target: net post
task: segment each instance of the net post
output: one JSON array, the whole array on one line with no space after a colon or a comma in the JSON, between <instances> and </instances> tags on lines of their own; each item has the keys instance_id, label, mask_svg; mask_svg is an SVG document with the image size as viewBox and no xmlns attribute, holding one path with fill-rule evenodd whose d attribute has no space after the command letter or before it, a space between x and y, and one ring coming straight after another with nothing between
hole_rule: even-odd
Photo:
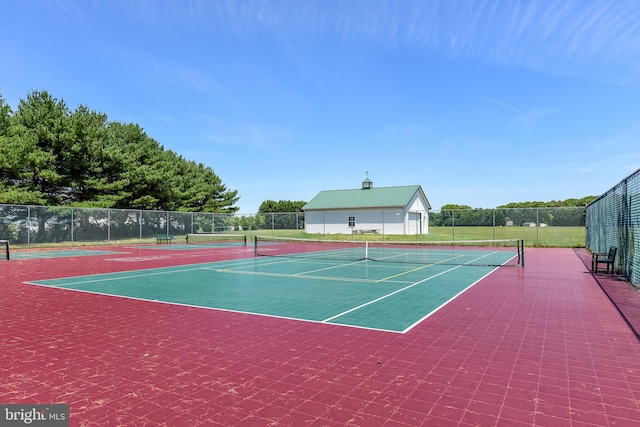
<instances>
[{"instance_id":1,"label":"net post","mask_svg":"<svg viewBox=\"0 0 640 427\"><path fill-rule=\"evenodd\" d=\"M7 240L0 240L0 245L3 245L5 250L5 258L6 260L10 260L9 243L9 241Z\"/></svg>"},{"instance_id":2,"label":"net post","mask_svg":"<svg viewBox=\"0 0 640 427\"><path fill-rule=\"evenodd\" d=\"M254 256L257 257L258 255L258 237L256 234L254 237Z\"/></svg>"},{"instance_id":3,"label":"net post","mask_svg":"<svg viewBox=\"0 0 640 427\"><path fill-rule=\"evenodd\" d=\"M521 266L523 267L525 266L524 251L524 239L521 239L519 243L519 245L522 247L520 248L521 254Z\"/></svg>"}]
</instances>

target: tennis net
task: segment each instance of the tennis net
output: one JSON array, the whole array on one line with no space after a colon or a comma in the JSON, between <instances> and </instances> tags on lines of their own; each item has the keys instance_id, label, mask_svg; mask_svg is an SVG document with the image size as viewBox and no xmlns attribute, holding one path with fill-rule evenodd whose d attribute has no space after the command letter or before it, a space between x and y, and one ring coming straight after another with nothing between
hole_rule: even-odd
<instances>
[{"instance_id":1,"label":"tennis net","mask_svg":"<svg viewBox=\"0 0 640 427\"><path fill-rule=\"evenodd\" d=\"M246 235L238 234L228 234L212 233L210 234L202 233L196 234L186 234L186 244L194 244L205 245L209 244L222 245L235 246L233 245L246 246L247 244L247 240Z\"/></svg>"},{"instance_id":2,"label":"tennis net","mask_svg":"<svg viewBox=\"0 0 640 427\"><path fill-rule=\"evenodd\" d=\"M524 266L524 241L516 239L498 240L491 240L411 242L397 241L355 241L319 240L254 236L254 255L259 256L276 256L352 261L367 260L374 261L400 263L487 266Z\"/></svg>"}]
</instances>

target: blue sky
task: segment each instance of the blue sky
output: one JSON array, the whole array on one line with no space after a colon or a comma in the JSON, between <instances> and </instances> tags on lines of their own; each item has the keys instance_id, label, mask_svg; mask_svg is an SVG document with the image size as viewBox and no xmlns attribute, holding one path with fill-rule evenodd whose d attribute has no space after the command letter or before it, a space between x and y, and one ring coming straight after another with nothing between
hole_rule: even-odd
<instances>
[{"instance_id":1,"label":"blue sky","mask_svg":"<svg viewBox=\"0 0 640 427\"><path fill-rule=\"evenodd\" d=\"M364 0L174 1L0 0L0 92L13 109L31 90L46 90L73 109L81 104L107 114L110 120L139 123L149 136L188 159L209 165L229 189L238 189L240 213L253 213L265 199L308 201L321 190L359 188L367 170L376 187L421 184L434 210L451 203L490 208L511 202L560 200L601 194L640 167L640 9L640 2L634 0L606 1L499 1L398 1Z\"/></svg>"}]
</instances>

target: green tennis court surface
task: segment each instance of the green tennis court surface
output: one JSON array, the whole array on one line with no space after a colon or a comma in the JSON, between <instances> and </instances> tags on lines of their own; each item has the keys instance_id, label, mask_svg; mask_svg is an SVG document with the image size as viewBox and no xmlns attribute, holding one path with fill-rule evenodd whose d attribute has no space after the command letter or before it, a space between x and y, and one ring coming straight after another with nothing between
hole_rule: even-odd
<instances>
[{"instance_id":1,"label":"green tennis court surface","mask_svg":"<svg viewBox=\"0 0 640 427\"><path fill-rule=\"evenodd\" d=\"M31 282L32 284L146 300L311 321L399 332L405 332L495 269L491 266L468 266L433 264L422 265L364 260L351 262L311 259L258 257L249 259L87 276Z\"/></svg>"},{"instance_id":2,"label":"green tennis court surface","mask_svg":"<svg viewBox=\"0 0 640 427\"><path fill-rule=\"evenodd\" d=\"M64 249L60 250L24 251L11 251L11 259L16 260L32 259L55 258L75 257L86 256L91 256L113 254L121 254L126 252L91 250L83 250L79 249L75 250L69 249Z\"/></svg>"}]
</instances>

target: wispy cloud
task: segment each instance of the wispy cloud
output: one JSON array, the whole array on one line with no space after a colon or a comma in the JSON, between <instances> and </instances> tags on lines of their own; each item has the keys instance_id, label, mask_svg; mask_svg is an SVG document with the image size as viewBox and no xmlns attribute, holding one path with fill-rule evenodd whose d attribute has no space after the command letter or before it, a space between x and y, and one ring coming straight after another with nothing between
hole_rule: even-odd
<instances>
[{"instance_id":1,"label":"wispy cloud","mask_svg":"<svg viewBox=\"0 0 640 427\"><path fill-rule=\"evenodd\" d=\"M520 110L508 105L498 101L492 99L487 97L483 97L485 100L505 108L523 115L525 114L524 112Z\"/></svg>"},{"instance_id":2,"label":"wispy cloud","mask_svg":"<svg viewBox=\"0 0 640 427\"><path fill-rule=\"evenodd\" d=\"M236 31L261 29L288 39L302 37L320 38L342 43L355 43L374 47L411 49L441 54L447 57L481 59L491 63L518 66L556 74L602 79L625 83L640 84L640 8L636 1L599 2L587 2L576 0L536 0L521 2L497 2L493 0L483 0L456 2L447 0L402 2L387 0L345 1L278 1L257 0L244 2L190 2L180 8L195 17L196 10L201 19L210 19L222 13L232 18L221 24Z\"/></svg>"},{"instance_id":3,"label":"wispy cloud","mask_svg":"<svg viewBox=\"0 0 640 427\"><path fill-rule=\"evenodd\" d=\"M512 106L493 99L487 97L483 97L483 99L489 102L497 105L503 108L511 111L517 113L517 117L511 123L516 126L526 126L531 124L545 117L555 113L555 110L551 109L534 109L526 112Z\"/></svg>"},{"instance_id":4,"label":"wispy cloud","mask_svg":"<svg viewBox=\"0 0 640 427\"><path fill-rule=\"evenodd\" d=\"M366 0L313 0L309 1L287 0L252 0L242 1L174 0L166 2L127 2L118 4L118 17L143 25L147 25L168 36L185 31L195 36L209 35L242 37L246 34L264 33L274 35L285 41L329 41L335 43L358 44L368 48L399 49L437 54L457 60L474 59L509 66L516 66L559 75L576 76L622 83L640 85L640 10L637 1L532 0L524 1L467 0L463 1L438 0L424 1ZM82 13L75 2L57 0L46 7L76 18ZM107 13L114 11L103 2L94 2L92 8Z\"/></svg>"}]
</instances>

